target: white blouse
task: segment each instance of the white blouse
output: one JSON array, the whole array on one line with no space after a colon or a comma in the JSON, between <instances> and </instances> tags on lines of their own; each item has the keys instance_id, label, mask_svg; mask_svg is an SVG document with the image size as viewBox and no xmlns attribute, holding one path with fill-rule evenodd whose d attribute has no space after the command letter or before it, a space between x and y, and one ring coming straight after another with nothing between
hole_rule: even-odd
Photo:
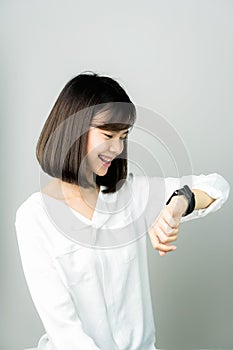
<instances>
[{"instance_id":1,"label":"white blouse","mask_svg":"<svg viewBox=\"0 0 233 350\"><path fill-rule=\"evenodd\" d=\"M148 274L146 242L148 238L147 230L158 215L173 191L187 184L193 189L200 189L216 199L209 207L195 211L180 220L182 222L202 217L219 209L228 198L230 190L228 182L218 173L184 176L180 178L166 177L168 178L136 176L130 173L121 189L114 193L104 194L100 191L105 187L101 186L92 221L88 219L62 202L39 192L32 193L17 209L15 223L17 239L24 273L32 299L45 328L46 333L40 338L37 349L46 350L154 350L156 340Z\"/></svg>"}]
</instances>

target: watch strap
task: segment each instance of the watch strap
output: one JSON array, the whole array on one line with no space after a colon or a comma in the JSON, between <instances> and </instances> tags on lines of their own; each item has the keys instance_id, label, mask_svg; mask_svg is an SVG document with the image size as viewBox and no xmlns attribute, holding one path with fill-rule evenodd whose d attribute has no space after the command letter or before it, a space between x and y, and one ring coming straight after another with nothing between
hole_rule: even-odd
<instances>
[{"instance_id":1,"label":"watch strap","mask_svg":"<svg viewBox=\"0 0 233 350\"><path fill-rule=\"evenodd\" d=\"M193 192L191 190L188 185L183 185L185 186L181 188L173 192L173 193L170 197L166 203L166 206L171 201L172 197L179 195L183 195L187 198L188 202L188 207L186 211L182 216L186 216L192 212L194 210L195 206L195 196Z\"/></svg>"}]
</instances>

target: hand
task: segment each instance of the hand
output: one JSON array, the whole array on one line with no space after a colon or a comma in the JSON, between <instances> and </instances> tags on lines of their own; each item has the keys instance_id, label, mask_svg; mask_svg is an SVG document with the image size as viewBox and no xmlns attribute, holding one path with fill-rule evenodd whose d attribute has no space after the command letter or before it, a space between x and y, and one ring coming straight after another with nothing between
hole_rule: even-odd
<instances>
[{"instance_id":1,"label":"hand","mask_svg":"<svg viewBox=\"0 0 233 350\"><path fill-rule=\"evenodd\" d=\"M184 195L178 195L180 196L175 196L171 199L170 203L163 208L160 214L156 220L151 226L148 231L149 237L150 237L153 248L159 251L160 256L165 256L167 252L176 250L176 246L172 245L169 245L169 243L176 241L178 236L179 226L182 215L187 209L188 205L188 201Z\"/></svg>"}]
</instances>

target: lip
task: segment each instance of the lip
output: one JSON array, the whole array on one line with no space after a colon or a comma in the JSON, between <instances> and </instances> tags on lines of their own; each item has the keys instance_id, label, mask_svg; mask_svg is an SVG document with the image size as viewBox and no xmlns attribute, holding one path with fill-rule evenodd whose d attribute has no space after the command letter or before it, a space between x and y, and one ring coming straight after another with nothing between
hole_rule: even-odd
<instances>
[{"instance_id":1,"label":"lip","mask_svg":"<svg viewBox=\"0 0 233 350\"><path fill-rule=\"evenodd\" d=\"M110 162L115 158L111 158L107 156L101 154L98 156L101 156L105 158Z\"/></svg>"},{"instance_id":2,"label":"lip","mask_svg":"<svg viewBox=\"0 0 233 350\"><path fill-rule=\"evenodd\" d=\"M110 167L111 163L110 159L108 162L104 162L100 157L98 157L102 163L104 167L108 167L106 168Z\"/></svg>"}]
</instances>

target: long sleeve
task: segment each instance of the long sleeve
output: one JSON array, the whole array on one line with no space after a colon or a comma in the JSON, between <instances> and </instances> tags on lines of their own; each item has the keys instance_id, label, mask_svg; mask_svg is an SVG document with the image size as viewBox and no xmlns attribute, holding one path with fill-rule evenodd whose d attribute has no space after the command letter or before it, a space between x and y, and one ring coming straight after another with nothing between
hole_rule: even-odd
<instances>
[{"instance_id":1,"label":"long sleeve","mask_svg":"<svg viewBox=\"0 0 233 350\"><path fill-rule=\"evenodd\" d=\"M181 218L181 223L187 221L198 218L204 217L210 213L216 211L221 208L223 204L227 201L230 191L230 186L223 176L216 173L212 173L207 175L202 174L200 175L189 175L178 178L169 177L165 178L166 196L166 201L175 190L187 184L191 189L197 189L201 190L205 192L210 196L216 200L213 202L206 208L195 210L190 214L186 216Z\"/></svg>"},{"instance_id":2,"label":"long sleeve","mask_svg":"<svg viewBox=\"0 0 233 350\"><path fill-rule=\"evenodd\" d=\"M60 278L55 266L53 260L46 247L44 236L36 222L30 215L25 216L24 212L22 216L21 210L17 209L15 225L19 249L24 273L31 296L40 317L50 339L57 350L100 350L91 337L86 334L83 328L82 323L78 315L78 311L75 306L69 291L65 286Z\"/></svg>"},{"instance_id":3,"label":"long sleeve","mask_svg":"<svg viewBox=\"0 0 233 350\"><path fill-rule=\"evenodd\" d=\"M207 208L203 208L198 210L194 210L191 214L181 218L181 223L190 220L204 217L210 213L216 211L221 208L223 204L227 201L230 191L230 186L223 176L216 173L212 173L207 175L202 174L200 175L187 175L180 177L156 177L134 176L131 174L130 178L132 181L132 191L134 200L133 201L134 204L132 212L136 218L144 216L147 227L150 227L160 213L167 201L174 191L186 185L187 185L192 189L199 189L205 192L210 196L216 199Z\"/></svg>"}]
</instances>

